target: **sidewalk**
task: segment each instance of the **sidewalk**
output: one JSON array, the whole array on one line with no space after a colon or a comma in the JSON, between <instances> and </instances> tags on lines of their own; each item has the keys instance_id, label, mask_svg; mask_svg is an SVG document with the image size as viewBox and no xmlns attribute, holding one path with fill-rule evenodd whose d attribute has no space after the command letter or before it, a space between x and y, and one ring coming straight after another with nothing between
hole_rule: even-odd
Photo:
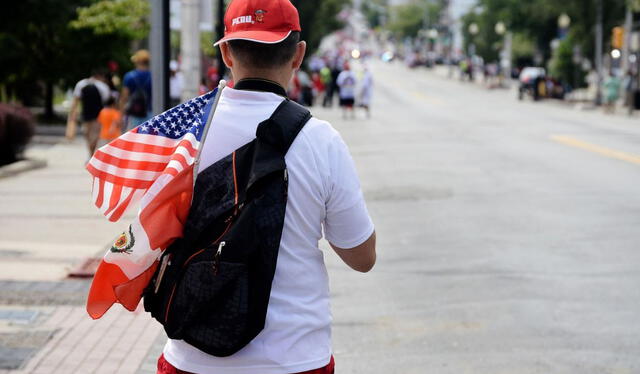
<instances>
[{"instance_id":1,"label":"sidewalk","mask_svg":"<svg viewBox=\"0 0 640 374\"><path fill-rule=\"evenodd\" d=\"M155 362L163 344L161 326L155 322L141 309L131 314L116 304L100 321L90 320L83 307L91 279L72 279L67 277L69 271L87 259L101 257L106 248L133 217L132 212L118 223L111 223L99 214L91 202L91 180L83 165L87 158L84 142L80 138L68 143L61 137L52 142L49 136L46 142L39 142L27 151L27 157L47 160L47 167L0 179L0 283L0 373L155 373Z\"/></svg>"}]
</instances>

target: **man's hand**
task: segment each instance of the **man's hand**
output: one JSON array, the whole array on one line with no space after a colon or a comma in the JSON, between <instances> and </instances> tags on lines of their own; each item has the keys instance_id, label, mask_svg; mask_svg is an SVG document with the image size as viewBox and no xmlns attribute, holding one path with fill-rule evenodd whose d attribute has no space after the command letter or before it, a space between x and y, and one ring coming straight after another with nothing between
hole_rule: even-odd
<instances>
[{"instance_id":1,"label":"man's hand","mask_svg":"<svg viewBox=\"0 0 640 374\"><path fill-rule=\"evenodd\" d=\"M77 111L79 104L79 98L74 97L72 102L67 121L65 135L66 139L71 140L75 139L77 128L77 123L76 121Z\"/></svg>"},{"instance_id":2,"label":"man's hand","mask_svg":"<svg viewBox=\"0 0 640 374\"><path fill-rule=\"evenodd\" d=\"M353 269L360 272L367 272L372 269L376 261L376 235L374 231L368 239L358 246L348 249L339 248L330 243L329 243L334 250L343 261Z\"/></svg>"},{"instance_id":3,"label":"man's hand","mask_svg":"<svg viewBox=\"0 0 640 374\"><path fill-rule=\"evenodd\" d=\"M77 124L75 120L69 119L67 122L66 127L65 136L67 140L72 140L75 138L77 129Z\"/></svg>"}]
</instances>

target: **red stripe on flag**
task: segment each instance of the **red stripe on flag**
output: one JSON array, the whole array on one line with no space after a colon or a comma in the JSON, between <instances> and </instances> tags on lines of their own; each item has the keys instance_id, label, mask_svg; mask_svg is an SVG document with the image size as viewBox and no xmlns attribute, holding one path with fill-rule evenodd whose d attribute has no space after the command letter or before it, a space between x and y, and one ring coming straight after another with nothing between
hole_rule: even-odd
<instances>
[{"instance_id":1,"label":"red stripe on flag","mask_svg":"<svg viewBox=\"0 0 640 374\"><path fill-rule=\"evenodd\" d=\"M135 142L125 140L118 138L111 142L109 145L127 151L133 152L154 154L164 156L168 156L172 155L177 147L182 146L186 148L190 154L195 155L196 151L191 142L188 140L183 139L179 141L178 140L176 145L172 147L168 147Z\"/></svg>"},{"instance_id":2,"label":"red stripe on flag","mask_svg":"<svg viewBox=\"0 0 640 374\"><path fill-rule=\"evenodd\" d=\"M112 215L108 217L109 221L115 222L119 220L122 215L126 210L130 203L135 193L135 190L132 190L125 200L114 210Z\"/></svg>"},{"instance_id":3,"label":"red stripe on flag","mask_svg":"<svg viewBox=\"0 0 640 374\"><path fill-rule=\"evenodd\" d=\"M95 158L103 162L120 168L131 169L143 170L150 171L162 171L166 166L166 162L160 162L138 161L119 158L115 156L106 153L102 151L98 150L94 155Z\"/></svg>"},{"instance_id":4,"label":"red stripe on flag","mask_svg":"<svg viewBox=\"0 0 640 374\"><path fill-rule=\"evenodd\" d=\"M95 205L99 208L101 208L103 203L104 193L104 187L105 181L102 179L98 178L99 184L98 188L99 188L97 199L96 198Z\"/></svg>"},{"instance_id":5,"label":"red stripe on flag","mask_svg":"<svg viewBox=\"0 0 640 374\"><path fill-rule=\"evenodd\" d=\"M104 213L105 216L108 216L110 213L117 205L120 200L123 186L119 185L114 185L111 194L108 208Z\"/></svg>"}]
</instances>

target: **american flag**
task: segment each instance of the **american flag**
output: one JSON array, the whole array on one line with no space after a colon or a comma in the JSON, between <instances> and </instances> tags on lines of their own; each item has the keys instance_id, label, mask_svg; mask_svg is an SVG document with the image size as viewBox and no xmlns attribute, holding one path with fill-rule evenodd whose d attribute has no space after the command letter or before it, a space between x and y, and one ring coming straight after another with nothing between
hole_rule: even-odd
<instances>
[{"instance_id":1,"label":"american flag","mask_svg":"<svg viewBox=\"0 0 640 374\"><path fill-rule=\"evenodd\" d=\"M144 194L161 175L166 174L174 176L193 163L206 119L205 106L215 94L215 90L173 108L147 121L96 151L86 167L93 176L93 201L101 212L111 221L117 221L128 208L138 202Z\"/></svg>"},{"instance_id":2,"label":"american flag","mask_svg":"<svg viewBox=\"0 0 640 374\"><path fill-rule=\"evenodd\" d=\"M212 109L217 89L156 116L99 149L88 163L87 168L93 177L93 200L100 211L111 221L117 221L129 207L140 201L139 214L119 237L103 258L95 274L87 300L87 311L92 318L98 319L115 303L119 303L129 310L135 309L158 264L158 257L175 239L182 236L182 231L190 206L193 188L194 163L209 113Z\"/></svg>"}]
</instances>

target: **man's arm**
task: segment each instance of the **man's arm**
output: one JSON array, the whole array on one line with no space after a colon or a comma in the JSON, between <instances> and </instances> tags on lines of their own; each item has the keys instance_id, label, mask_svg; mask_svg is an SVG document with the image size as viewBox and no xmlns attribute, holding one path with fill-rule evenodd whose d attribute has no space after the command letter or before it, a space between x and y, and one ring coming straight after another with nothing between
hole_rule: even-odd
<instances>
[{"instance_id":1,"label":"man's arm","mask_svg":"<svg viewBox=\"0 0 640 374\"><path fill-rule=\"evenodd\" d=\"M347 249L340 248L330 243L331 246L341 259L354 270L365 273L372 269L376 261L376 235L374 231L369 238L359 245L355 247Z\"/></svg>"},{"instance_id":2,"label":"man's arm","mask_svg":"<svg viewBox=\"0 0 640 374\"><path fill-rule=\"evenodd\" d=\"M122 91L120 95L118 109L121 112L123 112L128 99L130 93L128 88L126 86L122 88Z\"/></svg>"},{"instance_id":3,"label":"man's arm","mask_svg":"<svg viewBox=\"0 0 640 374\"><path fill-rule=\"evenodd\" d=\"M77 111L79 104L79 98L74 96L72 102L70 110L68 116L66 128L65 135L68 139L72 139L75 137L77 122Z\"/></svg>"}]
</instances>

